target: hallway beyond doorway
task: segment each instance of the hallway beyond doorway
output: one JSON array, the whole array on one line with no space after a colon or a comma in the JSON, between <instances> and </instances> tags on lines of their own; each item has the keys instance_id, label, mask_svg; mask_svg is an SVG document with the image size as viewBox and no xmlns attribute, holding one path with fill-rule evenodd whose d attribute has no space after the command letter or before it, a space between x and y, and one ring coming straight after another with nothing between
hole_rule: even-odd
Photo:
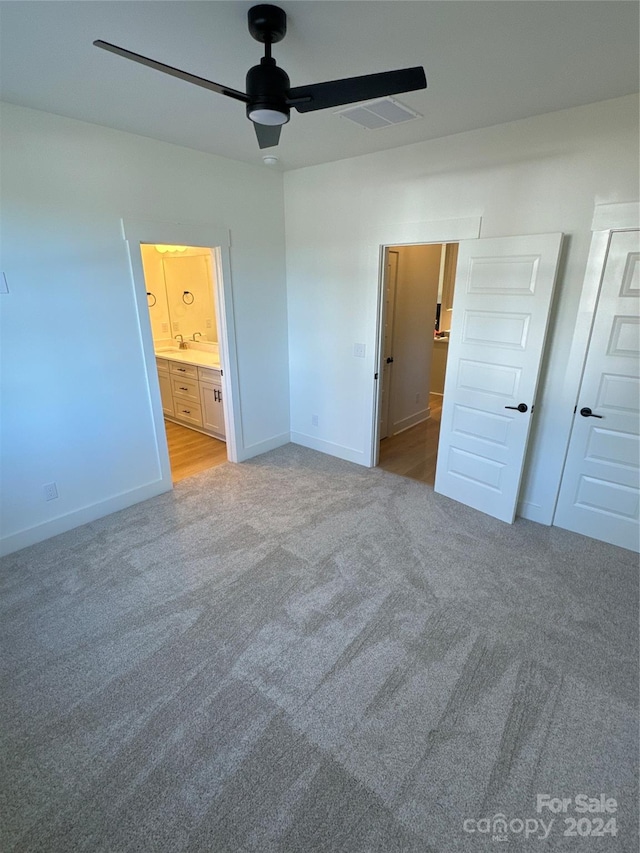
<instances>
[{"instance_id":1,"label":"hallway beyond doorway","mask_svg":"<svg viewBox=\"0 0 640 853\"><path fill-rule=\"evenodd\" d=\"M435 482L435 476L442 404L442 395L429 394L431 417L424 421L394 436L384 439L380 442L379 467L389 472L424 482L433 487Z\"/></svg>"}]
</instances>

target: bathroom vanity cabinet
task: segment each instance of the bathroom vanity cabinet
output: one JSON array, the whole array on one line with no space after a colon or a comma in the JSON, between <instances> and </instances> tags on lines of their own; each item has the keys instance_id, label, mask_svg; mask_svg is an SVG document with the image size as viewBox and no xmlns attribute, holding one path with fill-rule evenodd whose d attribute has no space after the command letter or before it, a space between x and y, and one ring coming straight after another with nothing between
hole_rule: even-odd
<instances>
[{"instance_id":1,"label":"bathroom vanity cabinet","mask_svg":"<svg viewBox=\"0 0 640 853\"><path fill-rule=\"evenodd\" d=\"M171 389L171 379L169 371L169 365L167 359L156 359L156 361L164 416L173 418L174 414L174 410L173 395Z\"/></svg>"},{"instance_id":2,"label":"bathroom vanity cabinet","mask_svg":"<svg viewBox=\"0 0 640 853\"><path fill-rule=\"evenodd\" d=\"M200 398L204 431L223 439L225 438L225 429L222 390L220 370L198 367Z\"/></svg>"},{"instance_id":3,"label":"bathroom vanity cabinet","mask_svg":"<svg viewBox=\"0 0 640 853\"><path fill-rule=\"evenodd\" d=\"M214 367L202 367L196 364L186 362L183 358L176 360L157 356L156 361L164 415L168 419L225 441L224 411L222 396L221 369Z\"/></svg>"}]
</instances>

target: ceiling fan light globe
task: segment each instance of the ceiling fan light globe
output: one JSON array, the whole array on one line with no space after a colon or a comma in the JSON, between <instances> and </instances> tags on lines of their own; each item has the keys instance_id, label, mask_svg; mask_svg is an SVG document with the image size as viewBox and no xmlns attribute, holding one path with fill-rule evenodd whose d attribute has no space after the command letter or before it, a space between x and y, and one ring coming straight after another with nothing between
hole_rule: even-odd
<instances>
[{"instance_id":1,"label":"ceiling fan light globe","mask_svg":"<svg viewBox=\"0 0 640 853\"><path fill-rule=\"evenodd\" d=\"M270 126L284 125L289 119L289 115L274 109L256 108L249 111L249 119L255 123Z\"/></svg>"}]
</instances>

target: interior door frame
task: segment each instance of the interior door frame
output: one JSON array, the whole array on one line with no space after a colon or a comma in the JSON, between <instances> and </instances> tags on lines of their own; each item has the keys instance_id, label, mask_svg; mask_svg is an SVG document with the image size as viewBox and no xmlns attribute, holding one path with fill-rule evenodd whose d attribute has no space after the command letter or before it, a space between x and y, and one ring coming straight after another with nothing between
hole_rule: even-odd
<instances>
[{"instance_id":1,"label":"interior door frame","mask_svg":"<svg viewBox=\"0 0 640 853\"><path fill-rule=\"evenodd\" d=\"M228 461L237 462L239 438L241 434L241 414L238 406L239 396L235 325L231 288L230 245L230 233L228 229L202 223L181 223L127 220L121 219L122 235L127 249L134 288L140 336L144 358L161 478L168 491L173 487L151 326L146 294L146 289L140 244L188 245L212 249L214 271L215 305L223 388L227 454Z\"/></svg>"},{"instance_id":2,"label":"interior door frame","mask_svg":"<svg viewBox=\"0 0 640 853\"><path fill-rule=\"evenodd\" d=\"M394 248L385 248L383 262L386 258L385 273L383 278L382 311L380 321L382 325L382 347L385 351L384 345L385 339L384 329L387 324L387 304L390 300L386 298L389 288L390 278L388 274L389 260L391 254L397 255L396 264L396 280L394 284L394 307L390 330L391 350L393 348L395 329L395 303L397 291L397 282L400 253ZM381 418L377 429L381 429L383 411L382 402L383 393L385 388L385 354L384 350L381 354L379 381L379 388L380 402L379 409ZM390 366L387 372L386 425L388 433L389 418L392 407L393 371ZM378 434L378 441L382 440Z\"/></svg>"},{"instance_id":3,"label":"interior door frame","mask_svg":"<svg viewBox=\"0 0 640 853\"><path fill-rule=\"evenodd\" d=\"M566 378L563 397L576 407L582 385L593 325L611 239L613 232L640 229L640 202L621 203L595 205L591 228L592 236L575 328L565 374ZM554 526L561 486L568 455L573 428L573 423L566 439L562 466L556 489L551 524Z\"/></svg>"},{"instance_id":4,"label":"interior door frame","mask_svg":"<svg viewBox=\"0 0 640 853\"><path fill-rule=\"evenodd\" d=\"M378 276L375 337L376 344L374 366L370 442L369 467L375 467L379 464L380 424L380 416L384 347L384 313L385 259L387 250L403 246L424 245L433 245L479 239L481 235L481 217L469 217L460 219L403 223L399 223L388 227L368 247L371 256L377 254L377 272Z\"/></svg>"}]
</instances>

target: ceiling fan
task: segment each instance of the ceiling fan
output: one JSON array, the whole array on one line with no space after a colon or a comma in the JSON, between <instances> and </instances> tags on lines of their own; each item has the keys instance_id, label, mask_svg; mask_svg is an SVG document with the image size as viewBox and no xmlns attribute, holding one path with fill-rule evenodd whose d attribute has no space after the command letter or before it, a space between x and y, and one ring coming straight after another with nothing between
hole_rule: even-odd
<instances>
[{"instance_id":1,"label":"ceiling fan","mask_svg":"<svg viewBox=\"0 0 640 853\"><path fill-rule=\"evenodd\" d=\"M289 78L283 69L277 66L271 55L271 46L283 39L286 34L286 13L274 5L260 4L248 10L248 25L251 36L265 45L265 53L259 64L249 69L246 78L246 93L205 79L101 40L93 41L94 45L123 57L223 95L233 98L246 104L247 117L253 122L260 149L276 146L279 142L281 126L289 121L291 106L301 113L319 110L425 88L427 84L424 69L420 66L291 88Z\"/></svg>"}]
</instances>

